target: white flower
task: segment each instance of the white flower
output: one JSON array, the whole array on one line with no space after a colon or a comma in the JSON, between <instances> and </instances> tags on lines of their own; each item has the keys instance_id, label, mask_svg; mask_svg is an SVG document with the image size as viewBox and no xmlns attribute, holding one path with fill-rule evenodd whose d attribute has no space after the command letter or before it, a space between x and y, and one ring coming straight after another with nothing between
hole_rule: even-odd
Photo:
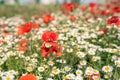
<instances>
[{"instance_id":1,"label":"white flower","mask_svg":"<svg viewBox=\"0 0 120 80\"><path fill-rule=\"evenodd\" d=\"M84 58L86 54L82 52L77 52L76 55L80 58Z\"/></svg>"},{"instance_id":2,"label":"white flower","mask_svg":"<svg viewBox=\"0 0 120 80\"><path fill-rule=\"evenodd\" d=\"M91 55L95 55L95 51L97 50L94 49L89 49L88 54Z\"/></svg>"},{"instance_id":3,"label":"white flower","mask_svg":"<svg viewBox=\"0 0 120 80\"><path fill-rule=\"evenodd\" d=\"M64 69L66 70L64 71L68 71L67 72L71 70L72 69L68 66L67 65Z\"/></svg>"},{"instance_id":4,"label":"white flower","mask_svg":"<svg viewBox=\"0 0 120 80\"><path fill-rule=\"evenodd\" d=\"M81 62L80 60L80 65L84 66L88 63L84 60L82 60Z\"/></svg>"},{"instance_id":5,"label":"white flower","mask_svg":"<svg viewBox=\"0 0 120 80\"><path fill-rule=\"evenodd\" d=\"M6 76L2 76L2 80L14 80L14 76L12 75L8 75Z\"/></svg>"},{"instance_id":6,"label":"white flower","mask_svg":"<svg viewBox=\"0 0 120 80\"><path fill-rule=\"evenodd\" d=\"M33 63L37 62L37 59L33 58L34 59L31 59L32 64Z\"/></svg>"},{"instance_id":7,"label":"white flower","mask_svg":"<svg viewBox=\"0 0 120 80\"><path fill-rule=\"evenodd\" d=\"M93 56L92 59L92 61L96 62L96 61L100 59L100 57L98 56Z\"/></svg>"},{"instance_id":8,"label":"white flower","mask_svg":"<svg viewBox=\"0 0 120 80\"><path fill-rule=\"evenodd\" d=\"M94 73L94 69L91 67L87 67L85 71L85 74L88 75L92 75Z\"/></svg>"},{"instance_id":9,"label":"white flower","mask_svg":"<svg viewBox=\"0 0 120 80\"><path fill-rule=\"evenodd\" d=\"M52 78L48 78L47 80L54 80Z\"/></svg>"},{"instance_id":10,"label":"white flower","mask_svg":"<svg viewBox=\"0 0 120 80\"><path fill-rule=\"evenodd\" d=\"M115 65L118 67L120 67L120 60L115 60Z\"/></svg>"},{"instance_id":11,"label":"white flower","mask_svg":"<svg viewBox=\"0 0 120 80\"><path fill-rule=\"evenodd\" d=\"M60 73L60 70L56 68L52 70L52 73L56 75Z\"/></svg>"},{"instance_id":12,"label":"white flower","mask_svg":"<svg viewBox=\"0 0 120 80\"><path fill-rule=\"evenodd\" d=\"M36 76L38 80L42 79L43 78L40 74L39 76Z\"/></svg>"},{"instance_id":13,"label":"white flower","mask_svg":"<svg viewBox=\"0 0 120 80\"><path fill-rule=\"evenodd\" d=\"M33 68L31 67L27 67L27 71L29 72L33 71Z\"/></svg>"},{"instance_id":14,"label":"white flower","mask_svg":"<svg viewBox=\"0 0 120 80\"><path fill-rule=\"evenodd\" d=\"M66 79L75 79L75 75L73 74L68 74L67 76L66 74Z\"/></svg>"},{"instance_id":15,"label":"white flower","mask_svg":"<svg viewBox=\"0 0 120 80\"><path fill-rule=\"evenodd\" d=\"M67 49L68 54L69 53L73 52L73 49L71 48L69 49Z\"/></svg>"},{"instance_id":16,"label":"white flower","mask_svg":"<svg viewBox=\"0 0 120 80\"><path fill-rule=\"evenodd\" d=\"M46 69L43 67L38 67L38 71L41 72L42 72Z\"/></svg>"},{"instance_id":17,"label":"white flower","mask_svg":"<svg viewBox=\"0 0 120 80\"><path fill-rule=\"evenodd\" d=\"M80 76L84 73L80 70L76 70L76 75L78 76Z\"/></svg>"},{"instance_id":18,"label":"white flower","mask_svg":"<svg viewBox=\"0 0 120 80\"><path fill-rule=\"evenodd\" d=\"M76 76L74 80L83 80L83 77L81 76Z\"/></svg>"},{"instance_id":19,"label":"white flower","mask_svg":"<svg viewBox=\"0 0 120 80\"><path fill-rule=\"evenodd\" d=\"M53 66L54 64L54 62L52 61L48 61L48 65Z\"/></svg>"},{"instance_id":20,"label":"white flower","mask_svg":"<svg viewBox=\"0 0 120 80\"><path fill-rule=\"evenodd\" d=\"M105 72L112 72L113 68L112 66L106 65L108 66L103 66L102 70Z\"/></svg>"}]
</instances>

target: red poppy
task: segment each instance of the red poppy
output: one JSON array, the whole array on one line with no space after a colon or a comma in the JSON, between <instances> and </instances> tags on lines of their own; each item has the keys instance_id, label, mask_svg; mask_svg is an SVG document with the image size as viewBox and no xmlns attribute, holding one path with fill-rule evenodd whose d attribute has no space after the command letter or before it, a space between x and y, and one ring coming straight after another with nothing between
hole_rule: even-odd
<instances>
[{"instance_id":1,"label":"red poppy","mask_svg":"<svg viewBox=\"0 0 120 80\"><path fill-rule=\"evenodd\" d=\"M114 24L117 25L115 24L119 22L119 17L117 16L113 16L109 19L108 18L107 24L109 25Z\"/></svg>"},{"instance_id":2,"label":"red poppy","mask_svg":"<svg viewBox=\"0 0 120 80\"><path fill-rule=\"evenodd\" d=\"M44 33L43 32L42 39L44 41L56 41L58 37L58 35L54 32L49 31Z\"/></svg>"},{"instance_id":3,"label":"red poppy","mask_svg":"<svg viewBox=\"0 0 120 80\"><path fill-rule=\"evenodd\" d=\"M19 80L37 80L37 78L32 74L28 74L24 76L21 76Z\"/></svg>"},{"instance_id":4,"label":"red poppy","mask_svg":"<svg viewBox=\"0 0 120 80\"><path fill-rule=\"evenodd\" d=\"M63 3L63 7L64 7L66 11L71 11L77 7L79 5L75 3Z\"/></svg>"},{"instance_id":5,"label":"red poppy","mask_svg":"<svg viewBox=\"0 0 120 80\"><path fill-rule=\"evenodd\" d=\"M100 74L98 73L99 74L94 74L90 75L90 76L89 80L94 80L93 76L94 77L95 76L99 78L100 80Z\"/></svg>"},{"instance_id":6,"label":"red poppy","mask_svg":"<svg viewBox=\"0 0 120 80\"><path fill-rule=\"evenodd\" d=\"M58 43L54 41L56 41L58 37L58 35L54 32L49 31L44 33L43 32L42 39L44 42L42 47L41 48L42 53L41 56L43 57L47 57L52 51L52 53L56 53L56 56L62 56L61 52L61 48L59 48Z\"/></svg>"},{"instance_id":7,"label":"red poppy","mask_svg":"<svg viewBox=\"0 0 120 80\"><path fill-rule=\"evenodd\" d=\"M47 24L54 20L54 17L49 14L44 16L43 17L43 21L46 25Z\"/></svg>"},{"instance_id":8,"label":"red poppy","mask_svg":"<svg viewBox=\"0 0 120 80\"><path fill-rule=\"evenodd\" d=\"M89 3L89 6L92 8L96 7L97 5L98 4L94 2L90 2L92 3Z\"/></svg>"},{"instance_id":9,"label":"red poppy","mask_svg":"<svg viewBox=\"0 0 120 80\"><path fill-rule=\"evenodd\" d=\"M110 13L111 12L107 9L103 10L102 9L101 14L104 16L108 16Z\"/></svg>"},{"instance_id":10,"label":"red poppy","mask_svg":"<svg viewBox=\"0 0 120 80\"><path fill-rule=\"evenodd\" d=\"M26 51L27 49L27 47L25 46L19 46L18 50L21 51Z\"/></svg>"},{"instance_id":11,"label":"red poppy","mask_svg":"<svg viewBox=\"0 0 120 80\"><path fill-rule=\"evenodd\" d=\"M24 33L24 31L22 27L17 27L18 31L17 29L17 34L19 35L23 35Z\"/></svg>"},{"instance_id":12,"label":"red poppy","mask_svg":"<svg viewBox=\"0 0 120 80\"><path fill-rule=\"evenodd\" d=\"M23 39L20 41L19 42L20 45L24 45L24 46L28 44L28 41L25 39Z\"/></svg>"},{"instance_id":13,"label":"red poppy","mask_svg":"<svg viewBox=\"0 0 120 80\"><path fill-rule=\"evenodd\" d=\"M33 27L33 29L35 29L39 27L39 24L37 24L30 22L25 23L23 26L20 27L17 27L18 29L17 33L20 35L22 35L26 33L29 33Z\"/></svg>"},{"instance_id":14,"label":"red poppy","mask_svg":"<svg viewBox=\"0 0 120 80\"><path fill-rule=\"evenodd\" d=\"M77 20L76 19L76 16L70 16L70 20L73 21Z\"/></svg>"},{"instance_id":15,"label":"red poppy","mask_svg":"<svg viewBox=\"0 0 120 80\"><path fill-rule=\"evenodd\" d=\"M114 8L113 6L112 13L112 14L116 13L120 13L120 7L116 6Z\"/></svg>"},{"instance_id":16,"label":"red poppy","mask_svg":"<svg viewBox=\"0 0 120 80\"><path fill-rule=\"evenodd\" d=\"M32 28L35 29L39 28L40 25L35 23L32 23Z\"/></svg>"}]
</instances>

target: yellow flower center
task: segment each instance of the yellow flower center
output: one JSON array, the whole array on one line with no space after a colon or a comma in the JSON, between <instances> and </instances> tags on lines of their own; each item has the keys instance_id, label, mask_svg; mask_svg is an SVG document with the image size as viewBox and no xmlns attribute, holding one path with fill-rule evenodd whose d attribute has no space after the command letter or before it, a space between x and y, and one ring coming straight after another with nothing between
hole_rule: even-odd
<instances>
[{"instance_id":1,"label":"yellow flower center","mask_svg":"<svg viewBox=\"0 0 120 80\"><path fill-rule=\"evenodd\" d=\"M9 76L8 78L7 76L6 80L10 80Z\"/></svg>"},{"instance_id":2,"label":"yellow flower center","mask_svg":"<svg viewBox=\"0 0 120 80\"><path fill-rule=\"evenodd\" d=\"M52 45L49 43L45 43L45 47L50 48Z\"/></svg>"},{"instance_id":3,"label":"yellow flower center","mask_svg":"<svg viewBox=\"0 0 120 80\"><path fill-rule=\"evenodd\" d=\"M109 71L111 69L108 67L106 67L105 70Z\"/></svg>"}]
</instances>

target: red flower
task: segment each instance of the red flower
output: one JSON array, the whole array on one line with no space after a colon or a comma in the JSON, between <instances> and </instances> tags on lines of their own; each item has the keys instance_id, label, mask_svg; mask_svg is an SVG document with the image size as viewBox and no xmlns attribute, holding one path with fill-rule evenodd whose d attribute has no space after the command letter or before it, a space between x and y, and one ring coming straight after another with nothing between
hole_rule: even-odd
<instances>
[{"instance_id":1,"label":"red flower","mask_svg":"<svg viewBox=\"0 0 120 80\"><path fill-rule=\"evenodd\" d=\"M96 7L97 5L97 3L92 2L88 4L90 5L89 6L92 8Z\"/></svg>"},{"instance_id":2,"label":"red flower","mask_svg":"<svg viewBox=\"0 0 120 80\"><path fill-rule=\"evenodd\" d=\"M47 41L56 41L58 37L58 35L54 32L49 31L44 33L43 32L42 39L42 40L46 42Z\"/></svg>"},{"instance_id":3,"label":"red flower","mask_svg":"<svg viewBox=\"0 0 120 80\"><path fill-rule=\"evenodd\" d=\"M21 76L19 80L37 80L37 79L34 75L30 74L28 74L24 76Z\"/></svg>"},{"instance_id":4,"label":"red flower","mask_svg":"<svg viewBox=\"0 0 120 80\"><path fill-rule=\"evenodd\" d=\"M110 11L106 9L104 10L102 10L101 14L104 16L108 16L110 13Z\"/></svg>"},{"instance_id":5,"label":"red flower","mask_svg":"<svg viewBox=\"0 0 120 80\"><path fill-rule=\"evenodd\" d=\"M47 24L54 20L54 17L49 14L44 16L43 17L43 21L46 25Z\"/></svg>"},{"instance_id":6,"label":"red flower","mask_svg":"<svg viewBox=\"0 0 120 80\"><path fill-rule=\"evenodd\" d=\"M112 9L112 14L116 13L120 13L120 7L117 6Z\"/></svg>"},{"instance_id":7,"label":"red flower","mask_svg":"<svg viewBox=\"0 0 120 80\"><path fill-rule=\"evenodd\" d=\"M20 45L24 45L24 46L28 44L28 41L26 39L22 39L19 43Z\"/></svg>"},{"instance_id":8,"label":"red flower","mask_svg":"<svg viewBox=\"0 0 120 80\"><path fill-rule=\"evenodd\" d=\"M66 11L71 11L77 7L79 5L75 3L63 3L63 7L64 7Z\"/></svg>"},{"instance_id":9,"label":"red flower","mask_svg":"<svg viewBox=\"0 0 120 80\"><path fill-rule=\"evenodd\" d=\"M33 27L33 29L35 29L39 27L39 24L37 24L30 22L25 23L23 26L20 27L17 27L18 29L17 33L20 35L22 35L26 33L29 33Z\"/></svg>"},{"instance_id":10,"label":"red flower","mask_svg":"<svg viewBox=\"0 0 120 80\"><path fill-rule=\"evenodd\" d=\"M95 75L99 80L100 78L100 74L99 73L97 74L92 74L89 79L90 80L94 80Z\"/></svg>"},{"instance_id":11,"label":"red flower","mask_svg":"<svg viewBox=\"0 0 120 80\"><path fill-rule=\"evenodd\" d=\"M118 16L113 16L109 19L108 19L107 23L108 25L115 24L119 22L119 20Z\"/></svg>"},{"instance_id":12,"label":"red flower","mask_svg":"<svg viewBox=\"0 0 120 80\"><path fill-rule=\"evenodd\" d=\"M27 49L27 47L25 46L19 46L18 50L21 51L26 51Z\"/></svg>"},{"instance_id":13,"label":"red flower","mask_svg":"<svg viewBox=\"0 0 120 80\"><path fill-rule=\"evenodd\" d=\"M43 57L47 57L52 51L52 53L56 53L56 56L62 56L61 52L61 48L58 47L58 43L54 41L56 41L58 37L58 35L54 32L49 31L44 33L43 32L42 39L44 42L42 47L41 48L42 53L41 56Z\"/></svg>"},{"instance_id":14,"label":"red flower","mask_svg":"<svg viewBox=\"0 0 120 80\"><path fill-rule=\"evenodd\" d=\"M70 16L70 20L73 21L77 20L76 19L76 16Z\"/></svg>"}]
</instances>

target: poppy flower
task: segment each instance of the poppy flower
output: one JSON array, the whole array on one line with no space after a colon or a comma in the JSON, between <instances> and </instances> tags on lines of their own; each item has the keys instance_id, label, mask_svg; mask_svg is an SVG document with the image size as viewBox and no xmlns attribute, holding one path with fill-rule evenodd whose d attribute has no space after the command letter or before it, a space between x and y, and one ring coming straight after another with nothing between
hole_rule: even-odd
<instances>
[{"instance_id":1,"label":"poppy flower","mask_svg":"<svg viewBox=\"0 0 120 80\"><path fill-rule=\"evenodd\" d=\"M32 74L28 74L24 76L21 76L19 80L37 80L37 78Z\"/></svg>"},{"instance_id":2,"label":"poppy flower","mask_svg":"<svg viewBox=\"0 0 120 80\"><path fill-rule=\"evenodd\" d=\"M27 49L27 47L25 46L19 46L18 50L21 51L26 51Z\"/></svg>"},{"instance_id":3,"label":"poppy flower","mask_svg":"<svg viewBox=\"0 0 120 80\"><path fill-rule=\"evenodd\" d=\"M47 24L53 21L54 19L54 17L49 14L44 16L43 17L43 21L46 25Z\"/></svg>"},{"instance_id":4,"label":"poppy flower","mask_svg":"<svg viewBox=\"0 0 120 80\"><path fill-rule=\"evenodd\" d=\"M44 57L48 56L48 55L51 51L52 53L56 52L57 53L57 57L58 56L61 54L57 52L59 52L58 43L56 42L45 42L43 46L41 48L42 53L41 56Z\"/></svg>"},{"instance_id":5,"label":"poppy flower","mask_svg":"<svg viewBox=\"0 0 120 80\"><path fill-rule=\"evenodd\" d=\"M64 11L65 9L65 13L69 13L68 14L72 11L74 10L72 9L74 9L79 5L75 3L70 2L72 3L63 3L62 6Z\"/></svg>"},{"instance_id":6,"label":"poppy flower","mask_svg":"<svg viewBox=\"0 0 120 80\"><path fill-rule=\"evenodd\" d=\"M118 24L120 19L119 18L118 16L112 16L109 20L108 18L107 24L110 25L115 24L116 26L116 22Z\"/></svg>"},{"instance_id":7,"label":"poppy flower","mask_svg":"<svg viewBox=\"0 0 120 80\"><path fill-rule=\"evenodd\" d=\"M44 41L56 41L58 39L58 35L54 32L49 31L44 33L43 32L42 39Z\"/></svg>"},{"instance_id":8,"label":"poppy flower","mask_svg":"<svg viewBox=\"0 0 120 80\"><path fill-rule=\"evenodd\" d=\"M17 34L19 35L23 35L25 33L22 27L17 27L18 31L17 29Z\"/></svg>"},{"instance_id":9,"label":"poppy flower","mask_svg":"<svg viewBox=\"0 0 120 80\"><path fill-rule=\"evenodd\" d=\"M76 16L70 16L70 20L73 21L77 20L76 19Z\"/></svg>"},{"instance_id":10,"label":"poppy flower","mask_svg":"<svg viewBox=\"0 0 120 80\"><path fill-rule=\"evenodd\" d=\"M41 48L41 52L42 52L41 56L43 57L47 57L50 53L54 54L52 53L56 53L56 56L61 56L62 55L61 52L61 48L59 48L58 43L56 41L58 37L58 35L54 32L49 31L44 33L43 32L42 39L44 42Z\"/></svg>"},{"instance_id":11,"label":"poppy flower","mask_svg":"<svg viewBox=\"0 0 120 80\"><path fill-rule=\"evenodd\" d=\"M98 73L99 74L94 74L90 75L90 76L89 80L94 80L95 75L99 80L100 78L100 74Z\"/></svg>"},{"instance_id":12,"label":"poppy flower","mask_svg":"<svg viewBox=\"0 0 120 80\"><path fill-rule=\"evenodd\" d=\"M20 41L19 42L20 45L24 45L24 46L28 44L28 41L25 39L23 39Z\"/></svg>"},{"instance_id":13,"label":"poppy flower","mask_svg":"<svg viewBox=\"0 0 120 80\"><path fill-rule=\"evenodd\" d=\"M93 2L91 2L90 4L89 2L89 7L93 8L97 6L97 3Z\"/></svg>"},{"instance_id":14,"label":"poppy flower","mask_svg":"<svg viewBox=\"0 0 120 80\"><path fill-rule=\"evenodd\" d=\"M103 16L108 16L110 13L110 11L106 9L104 10L102 10L101 13Z\"/></svg>"},{"instance_id":15,"label":"poppy flower","mask_svg":"<svg viewBox=\"0 0 120 80\"><path fill-rule=\"evenodd\" d=\"M116 13L120 13L120 7L116 6L114 8L113 6L112 13L112 14Z\"/></svg>"},{"instance_id":16,"label":"poppy flower","mask_svg":"<svg viewBox=\"0 0 120 80\"><path fill-rule=\"evenodd\" d=\"M40 25L35 23L32 23L32 28L35 29L39 28Z\"/></svg>"},{"instance_id":17,"label":"poppy flower","mask_svg":"<svg viewBox=\"0 0 120 80\"><path fill-rule=\"evenodd\" d=\"M31 28L35 29L39 27L39 24L37 24L30 22L25 23L23 26L20 27L17 27L18 29L17 33L20 35L22 35L26 33L28 33L33 29Z\"/></svg>"}]
</instances>

